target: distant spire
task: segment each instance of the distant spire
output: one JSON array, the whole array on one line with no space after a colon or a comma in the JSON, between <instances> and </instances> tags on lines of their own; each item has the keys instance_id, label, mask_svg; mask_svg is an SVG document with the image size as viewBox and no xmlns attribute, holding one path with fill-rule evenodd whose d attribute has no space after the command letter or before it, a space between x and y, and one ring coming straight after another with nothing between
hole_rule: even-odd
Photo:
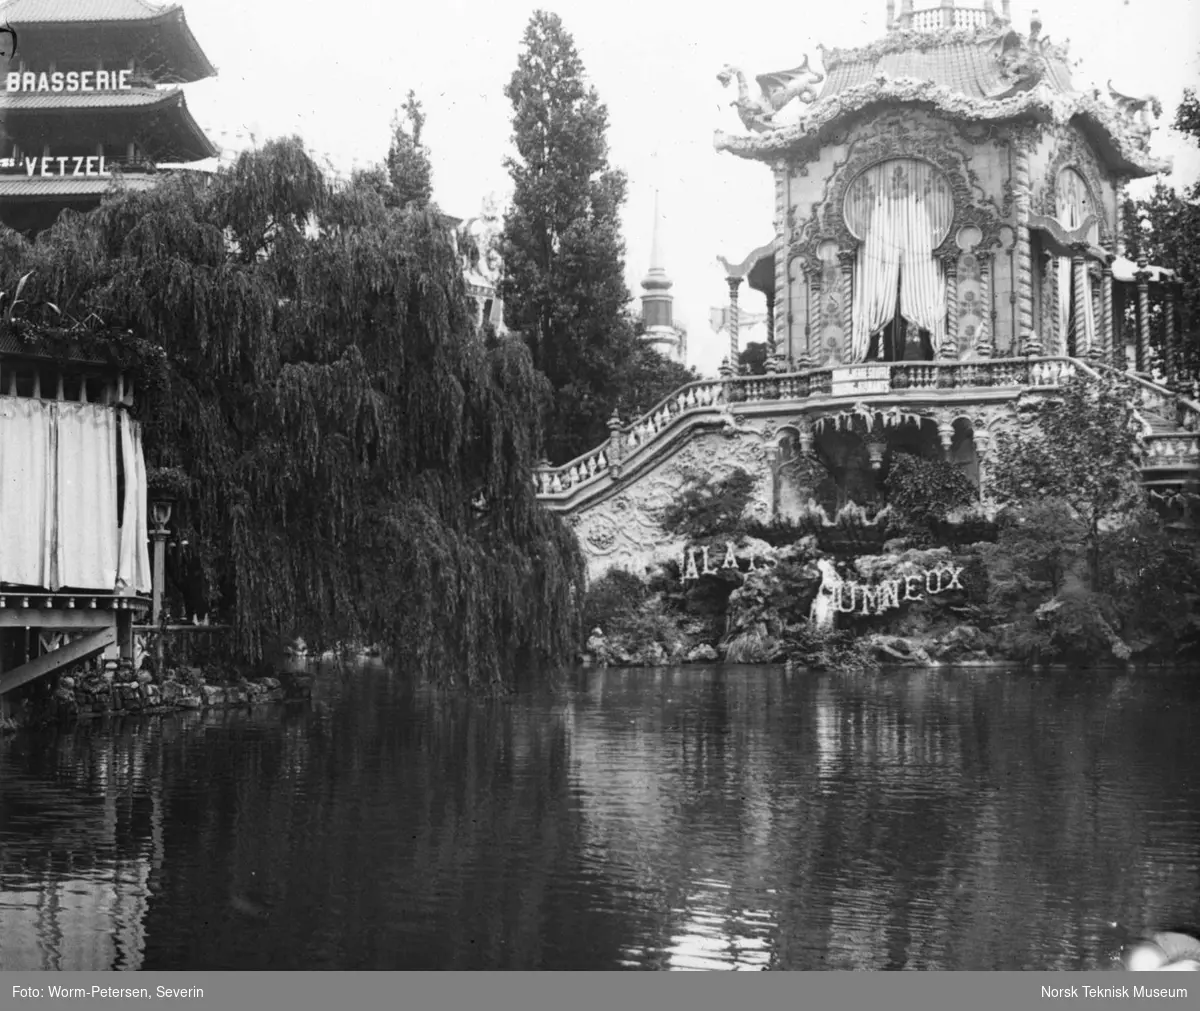
<instances>
[{"instance_id":1,"label":"distant spire","mask_svg":"<svg viewBox=\"0 0 1200 1011\"><path fill-rule=\"evenodd\" d=\"M673 283L666 273L660 207L659 192L655 189L654 214L650 266L646 276L642 279L642 320L648 332L673 331L673 296L669 293ZM678 339L677 335L671 339L676 344Z\"/></svg>"},{"instance_id":2,"label":"distant spire","mask_svg":"<svg viewBox=\"0 0 1200 1011\"><path fill-rule=\"evenodd\" d=\"M656 188L654 204L654 215L651 250L651 256L649 270L642 282L642 287L648 291L658 291L665 292L672 287L673 282L668 277L665 268L665 259L663 251L659 192Z\"/></svg>"}]
</instances>

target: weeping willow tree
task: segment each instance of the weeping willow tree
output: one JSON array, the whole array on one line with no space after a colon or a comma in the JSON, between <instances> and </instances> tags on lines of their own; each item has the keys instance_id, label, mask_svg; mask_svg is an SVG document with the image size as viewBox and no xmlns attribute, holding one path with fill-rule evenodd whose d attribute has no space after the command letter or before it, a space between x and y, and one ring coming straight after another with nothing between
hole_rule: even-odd
<instances>
[{"instance_id":1,"label":"weeping willow tree","mask_svg":"<svg viewBox=\"0 0 1200 1011\"><path fill-rule=\"evenodd\" d=\"M185 609L211 610L234 624L239 651L254 658L278 635L302 635L313 644L368 640L389 646L398 664L445 682L472 686L509 682L515 672L562 660L573 647L583 564L572 532L536 504L530 470L540 436L534 425L547 392L521 342L483 344L477 336L450 234L432 209L391 210L369 184L332 185L296 140L272 142L215 177L181 173L150 192L120 194L86 216L67 214L34 244L0 242L5 277L32 272L24 293L23 325L46 333L82 330L99 332L141 375L137 409L145 424L147 465L187 475L176 533L189 544L171 559Z\"/></svg>"}]
</instances>

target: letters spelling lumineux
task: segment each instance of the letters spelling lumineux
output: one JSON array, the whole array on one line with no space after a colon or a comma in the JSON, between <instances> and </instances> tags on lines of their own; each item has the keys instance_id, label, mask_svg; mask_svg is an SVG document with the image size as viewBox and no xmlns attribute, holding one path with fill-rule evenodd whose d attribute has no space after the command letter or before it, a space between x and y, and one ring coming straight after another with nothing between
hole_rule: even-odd
<instances>
[{"instance_id":1,"label":"letters spelling lumineux","mask_svg":"<svg viewBox=\"0 0 1200 1011\"><path fill-rule=\"evenodd\" d=\"M129 79L132 70L122 69L109 71L101 70L92 71L48 72L9 72L6 76L6 88L9 93L24 92L85 92L119 90L131 90Z\"/></svg>"}]
</instances>

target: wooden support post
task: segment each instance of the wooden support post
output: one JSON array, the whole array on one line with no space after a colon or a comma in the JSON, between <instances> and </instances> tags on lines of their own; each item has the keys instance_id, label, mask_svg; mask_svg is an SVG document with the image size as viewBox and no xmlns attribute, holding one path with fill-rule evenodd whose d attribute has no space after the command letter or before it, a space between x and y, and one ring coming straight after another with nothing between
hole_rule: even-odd
<instances>
[{"instance_id":1,"label":"wooden support post","mask_svg":"<svg viewBox=\"0 0 1200 1011\"><path fill-rule=\"evenodd\" d=\"M117 640L117 628L110 625L50 652L29 660L20 666L0 676L0 696L28 682L90 658L100 653Z\"/></svg>"}]
</instances>

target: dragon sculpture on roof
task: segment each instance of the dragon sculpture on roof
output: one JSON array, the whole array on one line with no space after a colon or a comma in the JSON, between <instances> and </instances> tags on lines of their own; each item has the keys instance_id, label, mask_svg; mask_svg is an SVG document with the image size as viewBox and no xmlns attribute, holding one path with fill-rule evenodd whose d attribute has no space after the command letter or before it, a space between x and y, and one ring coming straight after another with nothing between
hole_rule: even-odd
<instances>
[{"instance_id":1,"label":"dragon sculpture on roof","mask_svg":"<svg viewBox=\"0 0 1200 1011\"><path fill-rule=\"evenodd\" d=\"M755 78L760 90L760 96L751 96L745 73L739 68L727 64L716 77L725 88L736 78L738 85L738 98L730 104L736 108L743 123L750 131L763 132L776 128L774 117L795 98L808 105L817 100L818 94L814 86L824 81L825 75L810 68L809 59L806 54L800 67L785 71L760 75Z\"/></svg>"}]
</instances>

